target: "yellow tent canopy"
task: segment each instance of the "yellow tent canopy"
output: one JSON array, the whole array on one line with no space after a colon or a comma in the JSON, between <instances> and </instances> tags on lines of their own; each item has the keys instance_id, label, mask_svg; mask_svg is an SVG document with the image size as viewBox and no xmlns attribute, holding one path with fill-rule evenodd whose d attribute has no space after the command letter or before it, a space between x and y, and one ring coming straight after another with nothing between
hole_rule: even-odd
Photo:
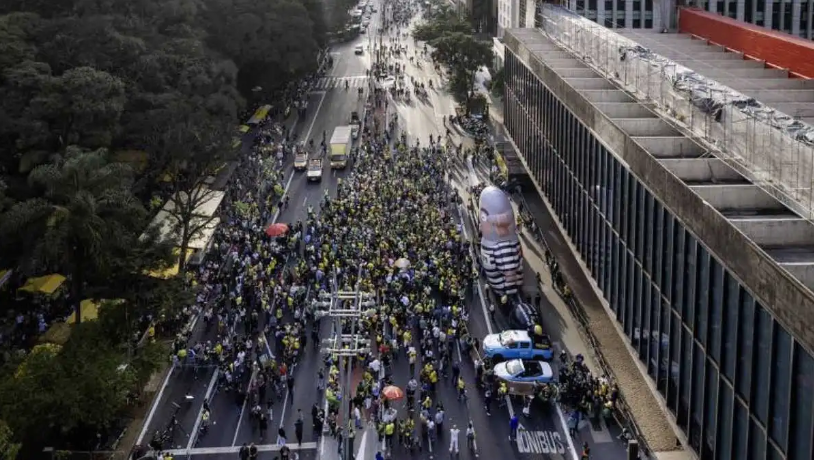
<instances>
[{"instance_id":1,"label":"yellow tent canopy","mask_svg":"<svg viewBox=\"0 0 814 461\"><path fill-rule=\"evenodd\" d=\"M272 105L263 105L257 109L253 116L247 121L246 125L254 125L259 123L266 119L268 112L272 109Z\"/></svg>"},{"instance_id":2,"label":"yellow tent canopy","mask_svg":"<svg viewBox=\"0 0 814 461\"><path fill-rule=\"evenodd\" d=\"M87 299L80 302L80 310L81 322L84 322L97 319L99 307L104 303L116 304L120 304L124 302L124 299L108 300L102 299L97 302L91 299ZM76 323L76 314L74 311L65 323L72 324Z\"/></svg>"},{"instance_id":3,"label":"yellow tent canopy","mask_svg":"<svg viewBox=\"0 0 814 461\"><path fill-rule=\"evenodd\" d=\"M64 282L66 279L63 275L57 274L52 274L34 278L29 278L23 286L17 291L24 291L32 293L40 293L50 295L54 293Z\"/></svg>"},{"instance_id":4,"label":"yellow tent canopy","mask_svg":"<svg viewBox=\"0 0 814 461\"><path fill-rule=\"evenodd\" d=\"M179 272L180 268L177 262L168 268L162 270L158 270L148 271L147 275L154 278L168 279L176 276ZM185 260L188 261L194 253L196 249L187 249ZM173 248L173 257L177 260L180 254L180 248Z\"/></svg>"}]
</instances>

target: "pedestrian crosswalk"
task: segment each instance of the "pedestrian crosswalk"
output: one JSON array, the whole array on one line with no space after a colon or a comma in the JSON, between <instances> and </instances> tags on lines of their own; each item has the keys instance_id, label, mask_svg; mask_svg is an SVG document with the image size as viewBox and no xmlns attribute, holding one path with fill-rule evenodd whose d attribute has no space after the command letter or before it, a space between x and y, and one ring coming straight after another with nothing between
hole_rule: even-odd
<instances>
[{"instance_id":1,"label":"pedestrian crosswalk","mask_svg":"<svg viewBox=\"0 0 814 461\"><path fill-rule=\"evenodd\" d=\"M336 88L344 88L347 81L349 88L365 88L369 85L367 76L354 76L346 77L328 76L319 78L315 83L313 87L314 90L328 90Z\"/></svg>"}]
</instances>

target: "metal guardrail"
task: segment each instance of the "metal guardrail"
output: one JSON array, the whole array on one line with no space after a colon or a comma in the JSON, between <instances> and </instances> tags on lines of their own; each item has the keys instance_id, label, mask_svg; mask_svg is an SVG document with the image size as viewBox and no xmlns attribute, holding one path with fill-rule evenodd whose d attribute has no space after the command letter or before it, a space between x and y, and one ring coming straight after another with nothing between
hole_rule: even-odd
<instances>
[{"instance_id":1,"label":"metal guardrail","mask_svg":"<svg viewBox=\"0 0 814 461\"><path fill-rule=\"evenodd\" d=\"M604 375L616 381L615 374L606 359L601 349L599 342L591 330L585 311L571 290L571 296L565 296L562 290L557 287L553 287L567 306L571 314L579 323L579 332L588 345ZM633 416L621 390L614 409L613 415L620 427L626 427L635 440L639 443L640 459L653 457L653 452L649 446ZM553 255L540 226L536 226L537 239L547 253L552 255L552 260L555 260ZM514 194L514 198L518 201L522 208L531 214L527 203L521 194ZM568 287L565 275L560 272L563 278L564 287Z\"/></svg>"}]
</instances>

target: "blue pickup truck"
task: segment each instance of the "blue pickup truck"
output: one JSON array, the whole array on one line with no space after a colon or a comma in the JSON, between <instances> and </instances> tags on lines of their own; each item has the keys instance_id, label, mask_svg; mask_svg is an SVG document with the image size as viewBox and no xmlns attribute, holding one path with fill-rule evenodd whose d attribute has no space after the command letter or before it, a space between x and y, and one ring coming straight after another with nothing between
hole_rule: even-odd
<instances>
[{"instance_id":1,"label":"blue pickup truck","mask_svg":"<svg viewBox=\"0 0 814 461\"><path fill-rule=\"evenodd\" d=\"M514 359L547 360L551 360L553 356L553 349L550 341L546 335L538 337L532 338L527 331L519 330L507 330L497 334L489 334L483 339L482 346L484 355L496 363Z\"/></svg>"}]
</instances>

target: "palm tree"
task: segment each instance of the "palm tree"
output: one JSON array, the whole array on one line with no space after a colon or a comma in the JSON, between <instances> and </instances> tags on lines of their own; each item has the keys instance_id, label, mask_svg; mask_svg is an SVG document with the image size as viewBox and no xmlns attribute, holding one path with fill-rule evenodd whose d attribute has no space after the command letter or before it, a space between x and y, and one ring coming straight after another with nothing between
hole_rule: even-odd
<instances>
[{"instance_id":1,"label":"palm tree","mask_svg":"<svg viewBox=\"0 0 814 461\"><path fill-rule=\"evenodd\" d=\"M136 233L142 229L146 211L131 191L134 174L126 164L109 162L107 150L87 151L70 146L63 156L58 156L52 163L36 167L30 174L28 180L37 197L16 204L0 218L0 240L14 246L13 250L18 266L31 273L42 271L58 271L69 277L70 297L77 310L77 319L81 318L79 308L88 278L102 275L113 266L115 258L121 257L134 242Z\"/></svg>"}]
</instances>

